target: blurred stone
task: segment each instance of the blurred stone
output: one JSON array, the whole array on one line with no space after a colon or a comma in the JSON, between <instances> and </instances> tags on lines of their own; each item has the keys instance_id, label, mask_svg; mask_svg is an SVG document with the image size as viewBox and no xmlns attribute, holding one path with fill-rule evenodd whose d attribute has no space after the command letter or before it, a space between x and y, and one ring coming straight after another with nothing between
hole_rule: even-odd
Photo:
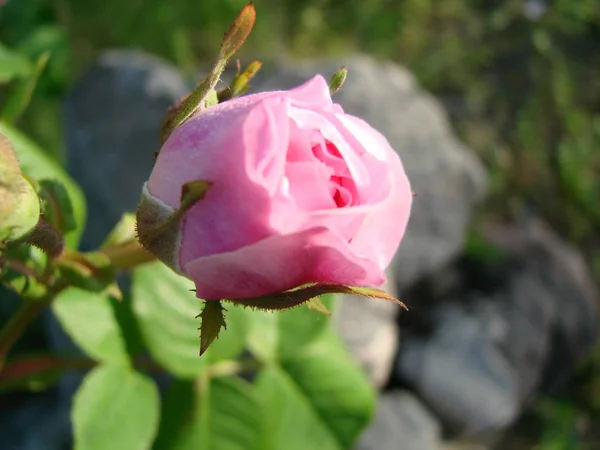
<instances>
[{"instance_id":1,"label":"blurred stone","mask_svg":"<svg viewBox=\"0 0 600 450\"><path fill-rule=\"evenodd\" d=\"M420 89L410 72L398 65L364 56L349 56L338 61L284 63L272 70L265 69L253 84L258 91L292 88L319 73L327 78L344 64L348 69L348 76L341 90L335 94L334 101L342 105L345 112L361 117L384 135L401 157L416 196L408 229L394 266L398 285L402 290L423 277L436 271L457 255L462 248L465 231L469 223L474 204L486 192L486 174L482 165L475 155L455 138L442 107L432 96Z\"/></svg>"},{"instance_id":2,"label":"blurred stone","mask_svg":"<svg viewBox=\"0 0 600 450\"><path fill-rule=\"evenodd\" d=\"M380 398L375 418L356 446L356 450L436 450L441 449L441 428L436 418L421 403L417 398L407 391L392 391L383 394Z\"/></svg>"},{"instance_id":3,"label":"blurred stone","mask_svg":"<svg viewBox=\"0 0 600 450\"><path fill-rule=\"evenodd\" d=\"M138 203L142 185L147 179L152 168L154 153L160 149L159 128L167 108L190 91L176 68L159 59L141 52L131 51L107 51L101 55L68 96L65 107L66 142L68 153L68 171L83 188L89 205L87 225L81 246L86 250L97 247L125 211L133 211Z\"/></svg>"},{"instance_id":4,"label":"blurred stone","mask_svg":"<svg viewBox=\"0 0 600 450\"><path fill-rule=\"evenodd\" d=\"M455 434L476 435L504 428L511 423L528 403L543 389L555 388L565 381L577 363L592 347L598 335L598 293L581 256L539 221L531 219L520 227L486 226L483 230L484 237L505 255L502 262L487 263L481 259L459 268L462 286L445 296L440 294L430 312L428 327L405 325L396 367L396 377L413 388ZM480 280L495 280L487 289Z\"/></svg>"},{"instance_id":5,"label":"blurred stone","mask_svg":"<svg viewBox=\"0 0 600 450\"><path fill-rule=\"evenodd\" d=\"M0 448L8 450L64 450L71 448L69 419L70 409L69 402L62 398L55 387L42 392L35 393L23 392L6 393L2 395L0 413Z\"/></svg>"},{"instance_id":6,"label":"blurred stone","mask_svg":"<svg viewBox=\"0 0 600 450\"><path fill-rule=\"evenodd\" d=\"M341 295L340 299L341 305L335 316L335 325L339 332L342 339L354 357L358 361L373 384L378 387L383 387L388 381L397 350L399 337L399 330L395 320L399 306L393 302L377 299L371 299L349 295ZM388 273L388 282L381 288L396 296L393 273Z\"/></svg>"}]
</instances>

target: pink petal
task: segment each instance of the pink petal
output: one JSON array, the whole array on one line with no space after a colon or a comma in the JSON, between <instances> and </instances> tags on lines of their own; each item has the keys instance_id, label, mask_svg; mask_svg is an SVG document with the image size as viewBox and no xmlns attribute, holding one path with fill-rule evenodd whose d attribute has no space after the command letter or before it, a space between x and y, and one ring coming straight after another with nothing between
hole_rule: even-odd
<instances>
[{"instance_id":1,"label":"pink petal","mask_svg":"<svg viewBox=\"0 0 600 450\"><path fill-rule=\"evenodd\" d=\"M383 273L374 262L356 257L348 248L346 242L321 227L294 234L272 237L233 252L217 254L196 259L188 263L182 271L196 283L197 297L209 300L250 297L287 290L311 282L329 282L354 286L381 285L385 280Z\"/></svg>"},{"instance_id":2,"label":"pink petal","mask_svg":"<svg viewBox=\"0 0 600 450\"><path fill-rule=\"evenodd\" d=\"M270 196L278 189L285 165L285 151L288 141L288 120L285 112L286 104L280 98L268 98L258 102L242 102L236 107L224 107L239 98L214 107L192 118L173 133L161 151L148 184L150 193L174 207L178 207L182 183L190 181L201 180L213 182L211 189L203 200L194 205L186 215L184 221L180 262L182 267L189 261L211 254L231 251L268 237L274 232L269 223L271 204Z\"/></svg>"},{"instance_id":3,"label":"pink petal","mask_svg":"<svg viewBox=\"0 0 600 450\"><path fill-rule=\"evenodd\" d=\"M368 154L384 162L389 172L388 185L382 192L372 192L379 197L383 191L388 195L378 202L372 204L372 210L367 213L364 221L349 245L357 255L377 261L380 268L384 269L389 264L395 253L407 227L413 197L411 188L400 158L382 135L360 119L348 115L343 119L347 129L357 138ZM385 186L382 182L380 186Z\"/></svg>"}]
</instances>

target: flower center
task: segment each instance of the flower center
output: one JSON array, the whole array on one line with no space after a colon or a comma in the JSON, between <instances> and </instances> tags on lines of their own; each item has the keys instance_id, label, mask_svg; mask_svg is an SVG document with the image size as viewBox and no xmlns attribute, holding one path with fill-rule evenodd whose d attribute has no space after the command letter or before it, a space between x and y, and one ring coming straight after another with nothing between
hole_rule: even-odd
<instances>
[{"instance_id":1,"label":"flower center","mask_svg":"<svg viewBox=\"0 0 600 450\"><path fill-rule=\"evenodd\" d=\"M330 176L328 182L329 192L336 205L338 208L352 206L358 204L358 195L356 187L346 163L337 147L329 141L325 140L323 142L312 146L312 150L313 154L319 161L325 165Z\"/></svg>"}]
</instances>

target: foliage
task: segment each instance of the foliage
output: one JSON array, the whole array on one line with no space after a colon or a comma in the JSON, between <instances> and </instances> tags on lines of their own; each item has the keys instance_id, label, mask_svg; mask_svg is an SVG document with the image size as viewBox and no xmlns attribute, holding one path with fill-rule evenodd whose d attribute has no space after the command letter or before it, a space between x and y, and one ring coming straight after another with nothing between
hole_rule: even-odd
<instances>
[{"instance_id":1,"label":"foliage","mask_svg":"<svg viewBox=\"0 0 600 450\"><path fill-rule=\"evenodd\" d=\"M217 332L225 323L220 316L211 347L200 347L199 327L203 337L211 315L198 315L203 303L193 295L191 281L184 279L154 259L138 244L130 214L123 217L98 251L83 253L76 250L85 222L85 201L80 189L55 160L13 126L28 105L35 86L43 77L48 55L35 59L23 52L0 48L0 83L12 83L0 123L0 132L7 137L1 151L12 160L11 176L32 181L32 193L39 204L33 224L20 234L0 233L0 289L11 290L21 297L20 305L0 328L0 391L28 389L43 390L57 381L67 370L87 370L73 400L71 415L75 449L255 449L266 450L318 448L335 450L350 449L371 418L375 397L366 377L334 333L330 316L313 311L327 312L335 306L333 296L324 294L320 300L276 313L252 310L227 302L224 306L211 302L227 320L227 329ZM83 354L17 351L14 346L32 320L47 306ZM252 24L243 23L227 32L217 68L221 67L243 41ZM197 201L203 192L187 184L182 204ZM200 96L201 108L210 93L217 100L212 77ZM198 107L186 100L179 107L184 114L175 113L174 120L184 121L186 108ZM118 272L131 278L122 292L115 281ZM245 72L237 82L241 93L252 75ZM13 221L0 222L0 228L13 227ZM364 295L381 295L365 288ZM158 381L168 379L162 385L163 399Z\"/></svg>"}]
</instances>

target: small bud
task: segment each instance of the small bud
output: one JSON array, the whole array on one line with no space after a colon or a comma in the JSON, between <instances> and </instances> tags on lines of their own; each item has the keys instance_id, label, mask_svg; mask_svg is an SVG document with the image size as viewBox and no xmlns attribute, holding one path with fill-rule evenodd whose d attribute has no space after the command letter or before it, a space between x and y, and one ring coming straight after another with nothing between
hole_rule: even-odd
<instances>
[{"instance_id":1,"label":"small bud","mask_svg":"<svg viewBox=\"0 0 600 450\"><path fill-rule=\"evenodd\" d=\"M48 255L51 258L58 258L62 253L65 246L63 235L51 224L44 219L40 218L38 223L26 240L28 243L38 248Z\"/></svg>"},{"instance_id":2,"label":"small bud","mask_svg":"<svg viewBox=\"0 0 600 450\"><path fill-rule=\"evenodd\" d=\"M343 66L331 76L329 86L331 96L332 95L339 91L343 85L346 79L348 73L347 68Z\"/></svg>"},{"instance_id":3,"label":"small bud","mask_svg":"<svg viewBox=\"0 0 600 450\"><path fill-rule=\"evenodd\" d=\"M19 239L27 235L38 223L40 212L40 203L37 195L32 185L23 175L9 140L0 134L0 241L10 241Z\"/></svg>"},{"instance_id":4,"label":"small bud","mask_svg":"<svg viewBox=\"0 0 600 450\"><path fill-rule=\"evenodd\" d=\"M238 71L236 75L229 86L219 91L218 96L219 102L223 102L235 97L240 96L247 92L250 88L249 82L257 73L263 64L259 61L254 61L247 65L243 72L239 67L239 60L238 62Z\"/></svg>"}]
</instances>

